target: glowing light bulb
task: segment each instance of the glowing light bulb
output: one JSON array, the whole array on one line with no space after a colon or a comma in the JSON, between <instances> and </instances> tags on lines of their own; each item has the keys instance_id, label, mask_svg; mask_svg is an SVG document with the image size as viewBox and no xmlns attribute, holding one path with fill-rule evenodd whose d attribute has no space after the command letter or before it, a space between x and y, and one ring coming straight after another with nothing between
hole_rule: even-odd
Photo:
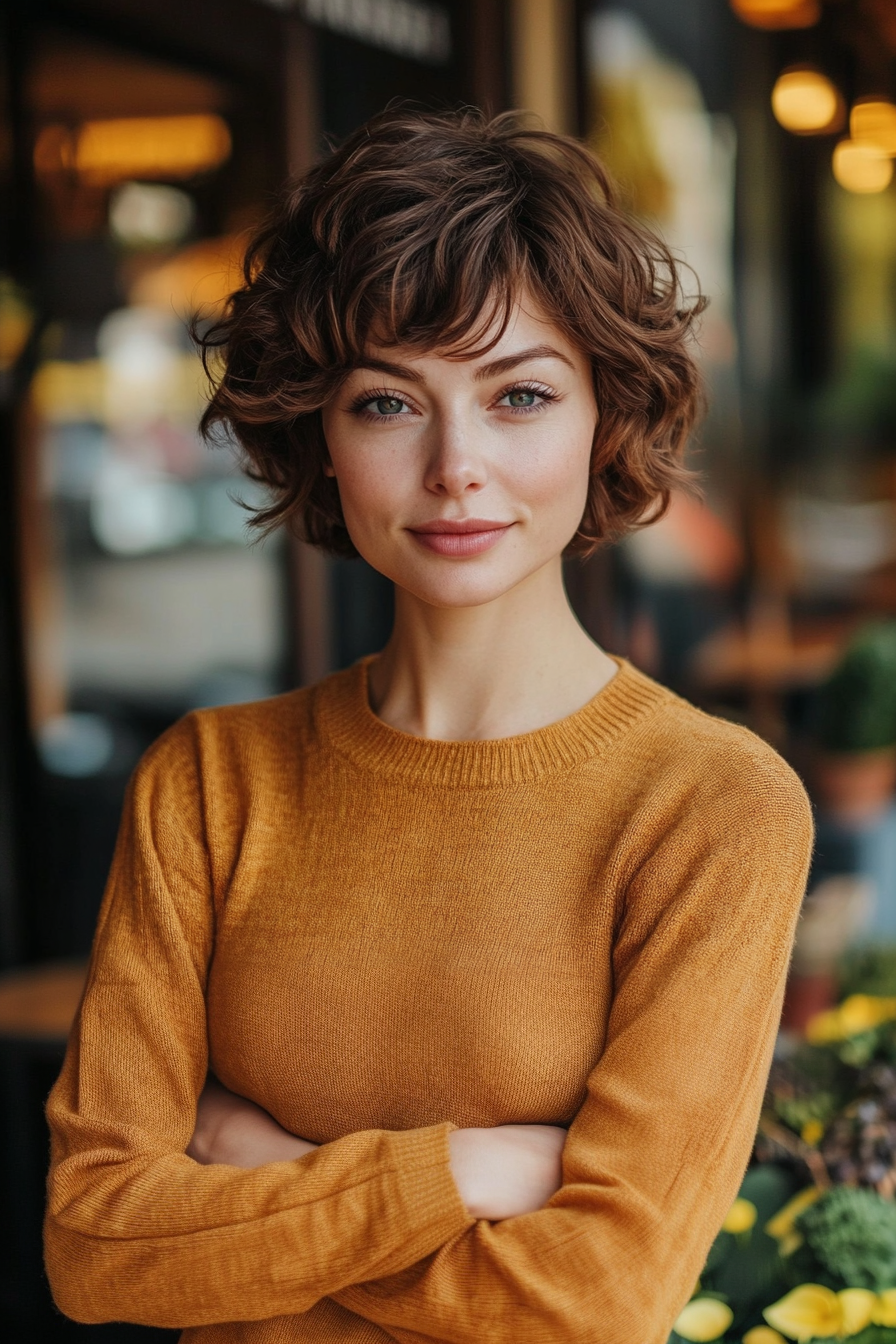
<instances>
[{"instance_id":1,"label":"glowing light bulb","mask_svg":"<svg viewBox=\"0 0 896 1344\"><path fill-rule=\"evenodd\" d=\"M819 0L731 0L731 7L742 20L752 26L767 29L805 28L813 26L820 19L820 7Z\"/></svg>"},{"instance_id":2,"label":"glowing light bulb","mask_svg":"<svg viewBox=\"0 0 896 1344\"><path fill-rule=\"evenodd\" d=\"M832 162L833 173L838 183L848 191L861 194L873 194L885 190L893 177L893 162L880 148L865 142L844 139L839 142L834 150Z\"/></svg>"},{"instance_id":3,"label":"glowing light bulb","mask_svg":"<svg viewBox=\"0 0 896 1344\"><path fill-rule=\"evenodd\" d=\"M842 102L838 90L824 74L810 67L795 67L783 72L776 81L771 96L772 110L777 120L785 129L798 134L820 134L837 128L842 117Z\"/></svg>"},{"instance_id":4,"label":"glowing light bulb","mask_svg":"<svg viewBox=\"0 0 896 1344\"><path fill-rule=\"evenodd\" d=\"M875 146L888 155L896 155L896 105L887 100L878 98L860 99L853 107L850 117L850 136L853 141L865 143Z\"/></svg>"}]
</instances>

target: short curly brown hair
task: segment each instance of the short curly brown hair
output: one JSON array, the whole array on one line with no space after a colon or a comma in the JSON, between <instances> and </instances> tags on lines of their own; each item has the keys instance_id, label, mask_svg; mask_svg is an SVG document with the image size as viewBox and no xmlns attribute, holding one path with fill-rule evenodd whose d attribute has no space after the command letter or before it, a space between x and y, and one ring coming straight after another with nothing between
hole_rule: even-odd
<instances>
[{"instance_id":1,"label":"short curly brown hair","mask_svg":"<svg viewBox=\"0 0 896 1344\"><path fill-rule=\"evenodd\" d=\"M343 518L336 481L323 472L328 459L320 412L362 357L368 340L454 354L489 350L500 338L523 288L591 361L598 412L586 509L567 551L582 554L665 511L672 488L691 480L681 458L701 402L700 381L691 348L691 327L705 300L682 298L678 265L663 242L620 210L614 187L601 163L578 141L534 126L518 112L487 119L475 109L439 114L398 109L386 110L355 132L340 148L289 186L278 208L249 244L242 287L232 294L224 317L199 338L213 390L200 427L207 437L225 425L243 448L249 473L268 487L273 501L252 519L263 531L285 522L308 541L338 554L356 555ZM497 333L486 343L482 332L497 318Z\"/></svg>"}]
</instances>

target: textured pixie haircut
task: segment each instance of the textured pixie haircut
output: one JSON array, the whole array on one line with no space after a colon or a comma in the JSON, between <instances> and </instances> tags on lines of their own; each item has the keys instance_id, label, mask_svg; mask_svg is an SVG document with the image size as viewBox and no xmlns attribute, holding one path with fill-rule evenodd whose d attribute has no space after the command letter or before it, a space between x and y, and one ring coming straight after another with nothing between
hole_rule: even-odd
<instances>
[{"instance_id":1,"label":"textured pixie haircut","mask_svg":"<svg viewBox=\"0 0 896 1344\"><path fill-rule=\"evenodd\" d=\"M488 120L475 110L433 115L398 108L376 117L288 188L277 210L248 245L242 287L232 294L223 318L199 338L213 390L200 427L211 438L223 427L240 443L248 473L268 487L270 501L252 520L264 531L284 523L309 542L341 555L356 555L343 518L336 481L323 471L328 458L320 413L372 342L465 358L491 349L500 338L524 289L590 361L598 410L587 505L568 552L583 554L664 512L672 489L690 480L682 458L701 400L690 329L704 301L683 299L677 265L665 244L619 209L615 188L602 164L578 141L533 126L517 112Z\"/></svg>"}]
</instances>

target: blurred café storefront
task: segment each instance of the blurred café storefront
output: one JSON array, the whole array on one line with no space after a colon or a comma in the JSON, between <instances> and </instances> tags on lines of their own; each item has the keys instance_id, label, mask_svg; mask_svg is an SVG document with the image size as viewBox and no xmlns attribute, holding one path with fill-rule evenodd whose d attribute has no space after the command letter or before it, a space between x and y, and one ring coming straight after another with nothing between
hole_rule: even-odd
<instances>
[{"instance_id":1,"label":"blurred caf\u00e9 storefront","mask_svg":"<svg viewBox=\"0 0 896 1344\"><path fill-rule=\"evenodd\" d=\"M896 5L884 0L310 0L9 0L2 13L4 118L0 146L5 209L0 240L0 432L2 436L0 645L0 968L82 959L87 952L128 775L147 744L187 709L272 694L347 664L384 640L392 613L389 585L360 561L327 560L285 536L251 545L241 504L255 498L230 445L204 446L195 433L205 387L187 323L212 318L238 277L243 240L287 176L395 97L437 106L529 107L554 128L582 134L608 161L632 210L655 225L697 276L711 301L700 334L710 412L692 455L705 480L705 499L676 498L662 523L568 571L570 594L584 624L607 645L710 709L745 722L788 754L813 788L827 845L813 882L860 874L825 926L841 943L857 930L896 942L896 638L896 99ZM4 1073L21 1235L10 1235L9 1274L0 1275L0 1315L51 1329L35 1263L43 1154L38 1101L59 1061L52 1047L21 1089L15 1063ZM839 666L837 693L820 711L820 690ZM859 768L871 755L878 783Z\"/></svg>"},{"instance_id":2,"label":"blurred caf\u00e9 storefront","mask_svg":"<svg viewBox=\"0 0 896 1344\"><path fill-rule=\"evenodd\" d=\"M736 0L669 6L654 0L609 1L584 12L580 33L584 133L611 164L635 212L655 222L671 246L694 270L710 300L699 337L710 410L692 453L706 483L703 502L677 497L663 522L629 539L579 577L587 598L602 565L606 574L594 621L609 643L710 710L738 719L776 744L803 775L817 809L818 843L792 981L795 996L802 978L828 994L835 957L851 939L896 946L896 346L896 8L883 0Z\"/></svg>"},{"instance_id":3,"label":"blurred caf\u00e9 storefront","mask_svg":"<svg viewBox=\"0 0 896 1344\"><path fill-rule=\"evenodd\" d=\"M245 232L265 213L286 174L313 160L327 136L341 136L395 96L448 105L464 100L504 101L488 4L469 22L463 6L405 3L276 5L244 0L146 6L127 0L22 5L6 11L10 213L0 276L6 390L4 540L15 581L8 597L11 759L15 769L15 857L28 899L6 905L4 961L83 954L89 941L125 779L148 742L188 708L271 694L350 660L382 639L389 620L389 593L359 566L329 566L281 537L252 546L243 505L256 497L228 444L207 448L195 432L206 383L187 330L190 319L210 320L238 280Z\"/></svg>"}]
</instances>

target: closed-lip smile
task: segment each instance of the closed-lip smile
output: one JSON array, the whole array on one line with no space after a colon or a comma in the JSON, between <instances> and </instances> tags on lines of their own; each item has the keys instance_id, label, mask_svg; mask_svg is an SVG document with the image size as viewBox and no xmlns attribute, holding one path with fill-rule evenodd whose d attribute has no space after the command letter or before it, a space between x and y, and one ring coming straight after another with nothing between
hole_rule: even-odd
<instances>
[{"instance_id":1,"label":"closed-lip smile","mask_svg":"<svg viewBox=\"0 0 896 1344\"><path fill-rule=\"evenodd\" d=\"M409 527L408 531L427 549L439 555L461 558L480 554L495 545L514 524L506 521L471 518L457 520L437 519Z\"/></svg>"}]
</instances>

